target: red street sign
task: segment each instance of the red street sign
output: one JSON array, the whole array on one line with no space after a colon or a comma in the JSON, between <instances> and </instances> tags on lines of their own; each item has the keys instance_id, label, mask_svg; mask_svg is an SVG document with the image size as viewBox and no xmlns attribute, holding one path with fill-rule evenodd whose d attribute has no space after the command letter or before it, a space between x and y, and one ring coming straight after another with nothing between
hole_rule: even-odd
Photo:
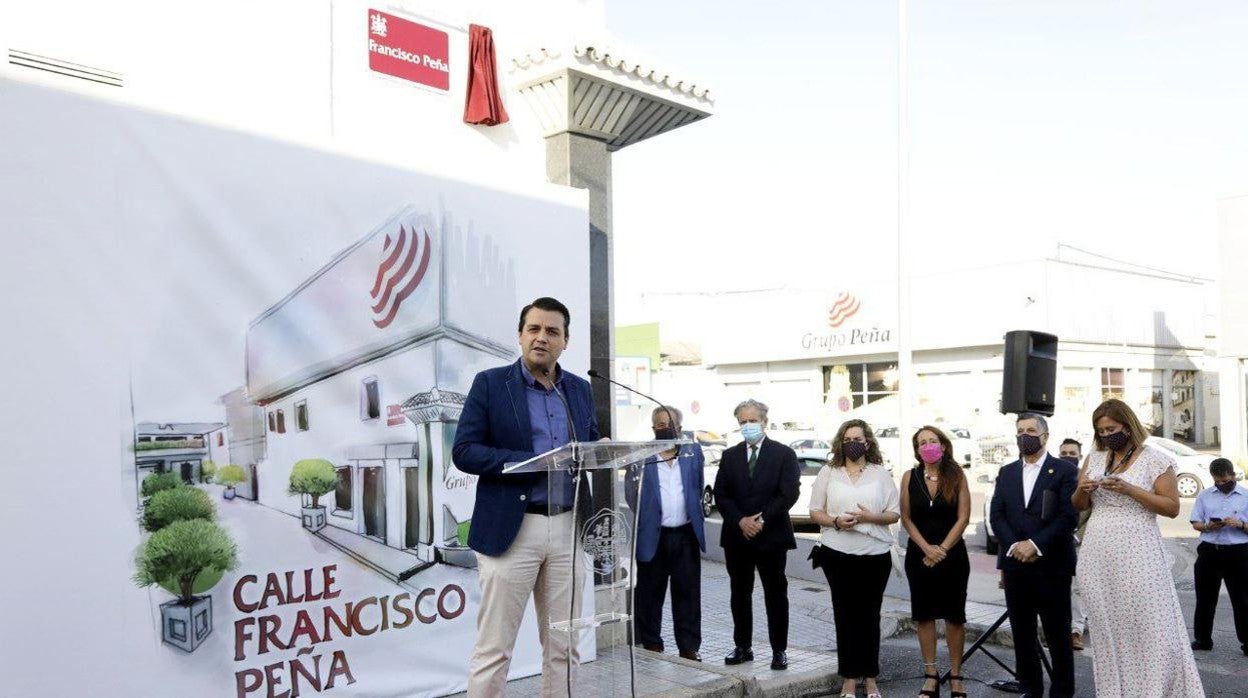
<instances>
[{"instance_id":1,"label":"red street sign","mask_svg":"<svg viewBox=\"0 0 1248 698\"><path fill-rule=\"evenodd\" d=\"M414 82L448 92L450 84L449 51L448 33L370 8L368 34L369 66L371 70Z\"/></svg>"},{"instance_id":2,"label":"red street sign","mask_svg":"<svg viewBox=\"0 0 1248 698\"><path fill-rule=\"evenodd\" d=\"M401 406L397 404L387 405L387 426L397 426L402 425L407 422L401 411Z\"/></svg>"}]
</instances>

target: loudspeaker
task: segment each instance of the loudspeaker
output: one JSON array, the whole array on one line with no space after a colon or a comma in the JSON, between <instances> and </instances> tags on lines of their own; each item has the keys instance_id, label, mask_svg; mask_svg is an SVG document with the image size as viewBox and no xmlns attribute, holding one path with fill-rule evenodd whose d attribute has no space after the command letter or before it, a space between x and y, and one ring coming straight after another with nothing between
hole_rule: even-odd
<instances>
[{"instance_id":1,"label":"loudspeaker","mask_svg":"<svg viewBox=\"0 0 1248 698\"><path fill-rule=\"evenodd\" d=\"M1055 388L1058 338L1051 334L1029 331L1010 331L1005 336L1003 359L1003 382L1000 411L1004 414L1031 412L1047 416L1054 415L1056 401Z\"/></svg>"}]
</instances>

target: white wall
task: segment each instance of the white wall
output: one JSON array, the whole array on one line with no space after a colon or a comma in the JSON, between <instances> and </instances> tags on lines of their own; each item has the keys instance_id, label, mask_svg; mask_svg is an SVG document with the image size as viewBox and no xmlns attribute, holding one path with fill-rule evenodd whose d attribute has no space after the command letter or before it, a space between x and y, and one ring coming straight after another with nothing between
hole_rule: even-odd
<instances>
[{"instance_id":1,"label":"white wall","mask_svg":"<svg viewBox=\"0 0 1248 698\"><path fill-rule=\"evenodd\" d=\"M605 28L605 0L541 0L537 2L418 0L229 0L172 7L155 0L0 2L0 48L13 48L124 73L124 88L100 85L0 63L0 75L89 93L269 137L325 144L362 156L465 177L483 168L541 182L545 178L544 144L536 122L511 88L508 59L564 38L601 36ZM449 93L439 93L368 70L367 14L370 7L449 32L452 83ZM470 21L493 28L505 105L513 121L496 128L462 124L468 53L466 29Z\"/></svg>"}]
</instances>

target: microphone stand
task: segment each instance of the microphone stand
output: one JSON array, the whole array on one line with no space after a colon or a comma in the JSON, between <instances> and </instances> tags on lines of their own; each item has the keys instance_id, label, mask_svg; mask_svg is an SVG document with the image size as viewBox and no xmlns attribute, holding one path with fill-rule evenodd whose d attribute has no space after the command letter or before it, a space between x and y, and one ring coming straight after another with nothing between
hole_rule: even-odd
<instances>
[{"instance_id":1,"label":"microphone stand","mask_svg":"<svg viewBox=\"0 0 1248 698\"><path fill-rule=\"evenodd\" d=\"M547 368L544 372L553 390L563 405L568 421L571 443L572 461L571 472L573 489L572 504L573 523L572 528L572 548L570 564L570 581L571 589L569 605L568 630L568 649L566 679L567 698L572 698L572 678L573 664L572 657L576 649L577 636L575 630L576 601L580 591L577 585L577 570L579 558L578 546L580 537L577 530L578 526L580 483L584 456L576 433L573 414L565 397L558 387L553 368Z\"/></svg>"},{"instance_id":2,"label":"microphone stand","mask_svg":"<svg viewBox=\"0 0 1248 698\"><path fill-rule=\"evenodd\" d=\"M651 396L641 392L601 374L593 368L586 373L592 377L620 387L655 403L666 414L669 427L674 429L676 424L668 407ZM632 542L629 567L630 589L630 614L634 613L635 608L636 582L636 534L634 533ZM643 462L637 482L637 505L634 509L633 516L633 529L635 533L638 529L639 525L641 494L644 485L645 469ZM633 631L636 621L630 623L629 643L629 653L630 671L632 675L632 695L635 695L635 639ZM680 432L675 435L680 438ZM679 455L679 446L676 451Z\"/></svg>"}]
</instances>

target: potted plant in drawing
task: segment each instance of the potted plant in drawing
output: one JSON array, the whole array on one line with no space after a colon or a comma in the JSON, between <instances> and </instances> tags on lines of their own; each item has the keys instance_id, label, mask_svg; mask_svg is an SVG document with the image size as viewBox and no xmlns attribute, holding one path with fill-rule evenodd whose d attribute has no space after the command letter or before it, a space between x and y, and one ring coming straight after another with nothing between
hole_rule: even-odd
<instances>
[{"instance_id":1,"label":"potted plant in drawing","mask_svg":"<svg viewBox=\"0 0 1248 698\"><path fill-rule=\"evenodd\" d=\"M193 488L177 488L155 494L145 514L145 526L154 531L137 553L134 580L140 587L158 585L178 597L160 605L163 641L187 652L193 652L212 631L212 598L206 592L218 583L226 571L237 566L237 549L227 532L210 519L216 514L206 494Z\"/></svg>"},{"instance_id":2,"label":"potted plant in drawing","mask_svg":"<svg viewBox=\"0 0 1248 698\"><path fill-rule=\"evenodd\" d=\"M319 497L333 491L337 486L337 473L332 463L323 459L307 459L296 462L291 474L288 493L292 495L307 495L311 497L311 506L302 506L302 516L303 526L314 533L326 525L325 508L319 505Z\"/></svg>"},{"instance_id":3,"label":"potted plant in drawing","mask_svg":"<svg viewBox=\"0 0 1248 698\"><path fill-rule=\"evenodd\" d=\"M234 486L245 481L246 476L241 466L231 464L219 467L216 473L216 479L219 484L225 485L225 489L223 492L223 498L227 500L233 500L236 494Z\"/></svg>"}]
</instances>

